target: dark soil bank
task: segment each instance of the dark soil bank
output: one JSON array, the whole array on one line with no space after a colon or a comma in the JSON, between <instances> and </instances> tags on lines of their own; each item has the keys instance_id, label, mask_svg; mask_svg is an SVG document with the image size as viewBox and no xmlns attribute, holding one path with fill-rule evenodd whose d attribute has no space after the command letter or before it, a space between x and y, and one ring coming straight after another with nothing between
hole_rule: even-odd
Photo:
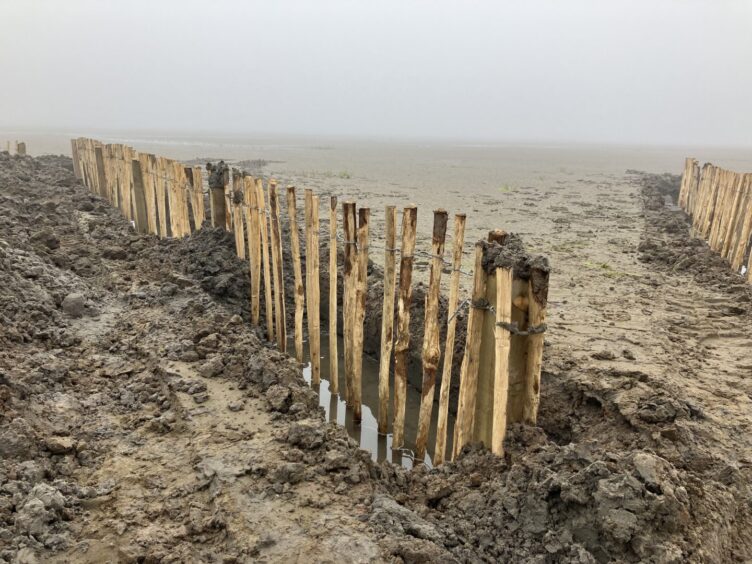
<instances>
[{"instance_id":1,"label":"dark soil bank","mask_svg":"<svg viewBox=\"0 0 752 564\"><path fill-rule=\"evenodd\" d=\"M751 558L749 460L738 456L737 439L749 430L740 425L735 433L689 397L670 375L695 368L666 361L666 378L649 377L638 369L587 371L564 351L546 349L540 428L512 426L503 460L478 447L467 447L457 462L408 472L387 462L376 465L340 427L325 423L315 392L306 386L296 362L270 348L248 324L248 267L235 258L231 236L208 228L180 242L135 234L120 215L74 180L70 159L63 157L14 157L0 155L0 558L4 562L254 562L258 561L407 562L702 562L743 561ZM686 231L672 232L661 217L646 235L642 256L668 269L679 261L663 258ZM749 298L739 289L740 326L749 326ZM730 276L721 264L707 266L708 281ZM376 275L369 302L382 311ZM638 281L639 290L652 300L653 285ZM649 176L644 179L647 201L652 201Z\"/></svg>"}]
</instances>

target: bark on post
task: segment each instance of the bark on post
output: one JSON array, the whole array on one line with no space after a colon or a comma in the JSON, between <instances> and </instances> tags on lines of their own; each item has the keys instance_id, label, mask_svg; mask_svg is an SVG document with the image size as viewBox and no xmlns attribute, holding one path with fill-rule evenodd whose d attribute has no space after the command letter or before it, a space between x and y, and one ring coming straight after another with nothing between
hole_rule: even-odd
<instances>
[{"instance_id":1,"label":"bark on post","mask_svg":"<svg viewBox=\"0 0 752 564\"><path fill-rule=\"evenodd\" d=\"M301 363L303 362L303 323L305 304L305 292L302 275L302 268L300 254L299 230L297 222L296 209L296 195L294 186L287 186L287 203L291 242L291 252L293 264L295 291L294 295L295 311L294 325L295 339L295 350L296 360Z\"/></svg>"},{"instance_id":2,"label":"bark on post","mask_svg":"<svg viewBox=\"0 0 752 564\"><path fill-rule=\"evenodd\" d=\"M282 258L282 250L279 206L276 180L272 179L269 182L269 191L271 220L272 240L272 258L274 269L274 280L276 337L279 350L285 353L287 344L286 336L285 297Z\"/></svg>"},{"instance_id":3,"label":"bark on post","mask_svg":"<svg viewBox=\"0 0 752 564\"><path fill-rule=\"evenodd\" d=\"M369 230L370 208L359 208L358 213L359 222L358 229L357 266L357 283L355 297L355 319L353 355L354 357L353 386L353 417L356 424L362 420L362 376L363 354L364 324L367 293L367 273L369 238Z\"/></svg>"},{"instance_id":4,"label":"bark on post","mask_svg":"<svg viewBox=\"0 0 752 564\"><path fill-rule=\"evenodd\" d=\"M133 192L135 208L135 222L136 230L141 233L148 233L149 229L149 223L147 209L146 190L144 185L146 181L142 172L140 160L135 158L131 160L133 184ZM99 152L98 159L101 155L101 150L98 149Z\"/></svg>"},{"instance_id":5,"label":"bark on post","mask_svg":"<svg viewBox=\"0 0 752 564\"><path fill-rule=\"evenodd\" d=\"M454 230L453 261L448 304L448 320L440 394L437 424L436 444L433 458L434 466L443 463L445 459L446 449L448 414L454 347L457 318L457 312L463 247L466 216L462 214L455 215Z\"/></svg>"},{"instance_id":6,"label":"bark on post","mask_svg":"<svg viewBox=\"0 0 752 564\"><path fill-rule=\"evenodd\" d=\"M343 319L345 333L344 337L345 353L345 400L349 406L352 400L353 384L353 367L354 363L353 351L354 309L355 305L354 301L356 273L356 237L355 202L348 201L343 203L343 222L345 239L344 244L344 296Z\"/></svg>"},{"instance_id":7,"label":"bark on post","mask_svg":"<svg viewBox=\"0 0 752 564\"><path fill-rule=\"evenodd\" d=\"M320 202L318 196L312 194L311 209L311 253L307 259L307 263L311 265L310 283L311 287L311 303L308 310L310 318L309 333L309 348L311 360L311 370L312 384L317 386L320 382L320 361L321 357L320 344L320 283L319 274L320 260L319 237L319 210Z\"/></svg>"},{"instance_id":8,"label":"bark on post","mask_svg":"<svg viewBox=\"0 0 752 564\"><path fill-rule=\"evenodd\" d=\"M494 400L493 405L492 442L492 452L498 456L504 456L503 444L507 427L507 410L509 379L509 356L511 345L511 334L508 328L511 322L512 294L512 268L497 268L495 272L496 281L495 328L494 334L495 338Z\"/></svg>"},{"instance_id":9,"label":"bark on post","mask_svg":"<svg viewBox=\"0 0 752 564\"><path fill-rule=\"evenodd\" d=\"M337 284L338 275L337 260L337 241L336 237L337 223L337 196L330 196L330 203L329 226L329 356L330 378L330 392L333 394L339 394L338 383L338 342L337 319L338 315Z\"/></svg>"},{"instance_id":10,"label":"bark on post","mask_svg":"<svg viewBox=\"0 0 752 564\"><path fill-rule=\"evenodd\" d=\"M435 381L440 357L439 332L439 300L441 277L448 215L445 209L434 210L434 219L432 237L432 255L428 294L426 298L423 347L422 356L423 371L421 399L418 428L416 442L416 458L418 462L424 461L434 400Z\"/></svg>"},{"instance_id":11,"label":"bark on post","mask_svg":"<svg viewBox=\"0 0 752 564\"><path fill-rule=\"evenodd\" d=\"M247 203L246 212L246 222L248 226L248 237L249 257L251 281L251 324L258 327L260 314L261 257L262 245L260 239L259 210L255 179L247 175L244 179L245 198Z\"/></svg>"},{"instance_id":12,"label":"bark on post","mask_svg":"<svg viewBox=\"0 0 752 564\"><path fill-rule=\"evenodd\" d=\"M275 337L274 328L273 305L270 259L269 256L269 241L267 221L267 213L265 201L263 183L261 179L256 179L256 191L258 206L258 213L260 226L263 269L265 296L265 302L267 333L267 339L273 342Z\"/></svg>"},{"instance_id":13,"label":"bark on post","mask_svg":"<svg viewBox=\"0 0 752 564\"><path fill-rule=\"evenodd\" d=\"M384 290L382 317L380 362L379 373L379 387L378 432L385 435L388 431L388 404L390 392L389 381L394 332L394 299L396 280L395 256L396 252L396 229L397 215L396 206L388 205L385 209L386 228L385 249Z\"/></svg>"},{"instance_id":14,"label":"bark on post","mask_svg":"<svg viewBox=\"0 0 752 564\"><path fill-rule=\"evenodd\" d=\"M394 402L393 448L400 448L404 446L404 430L407 387L407 359L410 343L410 308L412 297L412 273L417 217L417 206L411 205L404 209L403 213L401 258L399 280L398 318L397 337L395 345L395 379Z\"/></svg>"},{"instance_id":15,"label":"bark on post","mask_svg":"<svg viewBox=\"0 0 752 564\"><path fill-rule=\"evenodd\" d=\"M537 417L540 400L540 385L542 362L549 279L549 269L533 266L528 286L528 324L527 331L531 333L527 338L527 352L525 382L525 392L523 408L523 422L532 425L537 424Z\"/></svg>"},{"instance_id":16,"label":"bark on post","mask_svg":"<svg viewBox=\"0 0 752 564\"><path fill-rule=\"evenodd\" d=\"M456 424L456 437L453 447L453 459L457 457L463 446L472 440L477 388L478 366L482 326L485 312L486 274L483 268L483 242L478 242L475 246L474 276L471 306L468 321L466 347L461 369L460 391Z\"/></svg>"}]
</instances>

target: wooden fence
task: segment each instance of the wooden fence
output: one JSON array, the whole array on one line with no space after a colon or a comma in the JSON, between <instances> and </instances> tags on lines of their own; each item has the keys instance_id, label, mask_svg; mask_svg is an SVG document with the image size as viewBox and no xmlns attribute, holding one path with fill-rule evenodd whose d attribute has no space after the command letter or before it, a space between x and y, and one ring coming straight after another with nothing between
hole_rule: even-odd
<instances>
[{"instance_id":1,"label":"wooden fence","mask_svg":"<svg viewBox=\"0 0 752 564\"><path fill-rule=\"evenodd\" d=\"M399 249L397 243L397 207L390 205L385 207L386 221L379 383L378 428L383 434L392 429L394 449L405 446L405 428L406 410L414 256L421 255L432 259L426 299L422 352L422 387L416 439L416 460L424 459L435 400L437 376L442 355L439 320L441 281L445 267L450 271L446 334L439 396L434 464L456 456L467 443L480 440L501 456L508 422L537 423L548 286L548 262L540 257L535 260L508 246L508 235L499 229L474 246L473 295L459 303L466 215L455 214L451 261L444 260L449 214L441 209L434 211L431 250L416 250L417 206L409 205L403 209ZM367 306L371 211L346 200L339 208L337 196L328 197L328 245L320 249L320 197L305 189L303 207L305 274L302 266L296 187L285 188L294 284L294 353L299 362L305 361L303 343L306 317L313 387L321 382L320 254L328 252L329 291L328 332L334 336L340 333L337 311L341 302L343 325L345 390L338 390L338 345L335 337L329 339L330 392L343 395L356 423L361 420L364 326ZM205 211L201 170L121 145L107 145L91 139L72 140L74 171L87 187L120 208L124 216L133 221L136 229L163 237L182 237L203 226ZM211 224L234 232L237 256L249 261L251 284L250 309L252 325L264 324L268 338L283 352L287 347L284 271L280 197L277 182L237 173L222 163L208 167L208 196ZM449 400L458 312L469 305L465 354L461 365L458 407L451 454L447 452ZM338 247L342 244L342 296L338 295ZM390 391L394 392L393 421L388 421ZM394 359L393 383L390 387L392 355Z\"/></svg>"},{"instance_id":2,"label":"wooden fence","mask_svg":"<svg viewBox=\"0 0 752 564\"><path fill-rule=\"evenodd\" d=\"M21 141L15 141L13 145L16 155L26 155L27 153L26 143ZM9 153L11 153L11 143L8 139L5 143L5 150Z\"/></svg>"},{"instance_id":3,"label":"wooden fence","mask_svg":"<svg viewBox=\"0 0 752 564\"><path fill-rule=\"evenodd\" d=\"M738 173L726 170L706 162L701 169L698 161L687 157L681 183L678 204L690 217L694 233L707 241L710 247L728 261L734 270L746 276L748 281L752 282L752 173Z\"/></svg>"}]
</instances>

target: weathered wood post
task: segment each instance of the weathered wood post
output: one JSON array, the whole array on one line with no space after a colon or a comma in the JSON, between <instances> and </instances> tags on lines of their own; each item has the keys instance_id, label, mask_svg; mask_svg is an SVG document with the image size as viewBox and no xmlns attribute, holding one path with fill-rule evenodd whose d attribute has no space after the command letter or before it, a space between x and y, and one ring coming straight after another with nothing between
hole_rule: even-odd
<instances>
[{"instance_id":1,"label":"weathered wood post","mask_svg":"<svg viewBox=\"0 0 752 564\"><path fill-rule=\"evenodd\" d=\"M285 298L283 271L279 206L276 180L272 179L269 182L269 189L272 237L272 258L274 269L274 280L276 337L279 350L285 353L287 344L286 331Z\"/></svg>"},{"instance_id":2,"label":"weathered wood post","mask_svg":"<svg viewBox=\"0 0 752 564\"><path fill-rule=\"evenodd\" d=\"M511 315L512 303L512 268L497 268L495 272L496 281L495 328L494 334L495 340L494 387L493 416L491 449L494 454L500 456L504 455L503 443L505 438L507 426L507 411L509 376L509 357L511 345L511 336L510 329L512 319Z\"/></svg>"},{"instance_id":3,"label":"weathered wood post","mask_svg":"<svg viewBox=\"0 0 752 564\"><path fill-rule=\"evenodd\" d=\"M265 201L263 183L261 179L256 179L256 191L260 226L263 269L265 296L265 302L267 333L267 340L274 341L275 337L274 328L272 287L270 262L269 253L269 240L267 222L267 211Z\"/></svg>"},{"instance_id":4,"label":"weathered wood post","mask_svg":"<svg viewBox=\"0 0 752 564\"><path fill-rule=\"evenodd\" d=\"M478 368L482 325L487 303L485 299L487 275L483 269L483 260L484 246L483 242L477 242L475 248L474 273L472 299L468 321L465 353L461 368L460 387L457 417L455 427L455 440L453 446L453 458L457 457L464 445L473 439L475 407L476 403Z\"/></svg>"},{"instance_id":5,"label":"weathered wood post","mask_svg":"<svg viewBox=\"0 0 752 564\"><path fill-rule=\"evenodd\" d=\"M16 151L17 155L24 156L26 155L26 143L24 142L17 142L16 145Z\"/></svg>"},{"instance_id":6,"label":"weathered wood post","mask_svg":"<svg viewBox=\"0 0 752 564\"><path fill-rule=\"evenodd\" d=\"M106 197L107 189L106 190L107 184L106 172L103 153L103 148L100 146L95 148L95 159L97 174L97 194L101 197Z\"/></svg>"},{"instance_id":7,"label":"weathered wood post","mask_svg":"<svg viewBox=\"0 0 752 564\"><path fill-rule=\"evenodd\" d=\"M299 227L298 229L296 214L296 195L294 186L287 186L287 200L288 216L290 228L291 250L293 265L295 289L294 297L295 309L295 321L294 325L295 339L295 350L296 360L301 363L303 362L303 323L305 304L305 290L302 275L302 268L300 254Z\"/></svg>"},{"instance_id":8,"label":"weathered wood post","mask_svg":"<svg viewBox=\"0 0 752 564\"><path fill-rule=\"evenodd\" d=\"M351 405L354 382L353 378L354 362L353 351L355 294L356 256L356 235L355 202L349 201L343 203L343 223L345 240L344 245L344 304L343 311L345 359L345 399L348 405Z\"/></svg>"},{"instance_id":9,"label":"weathered wood post","mask_svg":"<svg viewBox=\"0 0 752 564\"><path fill-rule=\"evenodd\" d=\"M135 158L131 160L133 184L133 193L135 208L135 224L136 230L140 233L149 233L149 223L147 209L146 190L144 185L146 182L143 175L139 158ZM102 151L98 149L100 156Z\"/></svg>"},{"instance_id":10,"label":"weathered wood post","mask_svg":"<svg viewBox=\"0 0 752 564\"><path fill-rule=\"evenodd\" d=\"M528 311L526 375L524 388L523 421L534 426L537 422L537 417L540 400L540 384L544 343L544 339L549 281L549 266L545 260L537 260L533 263L528 284Z\"/></svg>"},{"instance_id":11,"label":"weathered wood post","mask_svg":"<svg viewBox=\"0 0 752 564\"><path fill-rule=\"evenodd\" d=\"M330 392L337 395L339 392L338 342L337 319L338 315L337 282L338 278L337 255L337 240L336 236L337 224L337 196L330 196L330 203L329 228L329 356L330 378Z\"/></svg>"},{"instance_id":12,"label":"weathered wood post","mask_svg":"<svg viewBox=\"0 0 752 564\"><path fill-rule=\"evenodd\" d=\"M234 233L236 245L236 251L239 258L244 260L246 257L246 240L243 217L243 209L242 186L244 182L240 173L236 168L232 170L233 177L231 199L233 221L232 225Z\"/></svg>"},{"instance_id":13,"label":"weathered wood post","mask_svg":"<svg viewBox=\"0 0 752 564\"><path fill-rule=\"evenodd\" d=\"M81 180L82 178L81 169L79 160L78 149L77 144L75 139L70 139L71 149L71 153L73 165L74 175L76 179ZM7 150L10 154L10 143L8 140L7 145Z\"/></svg>"},{"instance_id":14,"label":"weathered wood post","mask_svg":"<svg viewBox=\"0 0 752 564\"><path fill-rule=\"evenodd\" d=\"M396 205L387 205L385 209L386 230L385 245L384 292L382 314L381 345L379 375L379 387L378 432L385 435L388 431L388 404L390 392L390 372L394 333L394 299L396 280L395 256L396 252L396 230L397 216Z\"/></svg>"},{"instance_id":15,"label":"weathered wood post","mask_svg":"<svg viewBox=\"0 0 752 564\"><path fill-rule=\"evenodd\" d=\"M247 175L244 179L245 198L247 203L246 212L246 222L248 226L248 235L249 257L251 277L251 322L254 326L258 326L260 314L261 257L262 249L262 244L260 240L259 210L255 179Z\"/></svg>"},{"instance_id":16,"label":"weathered wood post","mask_svg":"<svg viewBox=\"0 0 752 564\"><path fill-rule=\"evenodd\" d=\"M454 231L453 258L447 314L448 318L442 375L437 423L436 443L433 461L435 465L441 464L445 460L446 448L449 401L456 329L460 279L465 225L466 218L465 214L455 214Z\"/></svg>"},{"instance_id":17,"label":"weathered wood post","mask_svg":"<svg viewBox=\"0 0 752 564\"><path fill-rule=\"evenodd\" d=\"M410 205L403 210L401 259L400 263L397 336L395 346L394 422L393 427L393 448L400 448L404 446L404 430L407 387L407 364L410 341L410 307L412 299L412 274L417 218L417 209L416 205Z\"/></svg>"},{"instance_id":18,"label":"weathered wood post","mask_svg":"<svg viewBox=\"0 0 752 564\"><path fill-rule=\"evenodd\" d=\"M156 188L154 174L151 164L150 155L145 153L139 153L138 157L141 170L141 176L144 188L148 232L152 234L159 234L159 226L156 195Z\"/></svg>"},{"instance_id":19,"label":"weathered wood post","mask_svg":"<svg viewBox=\"0 0 752 564\"><path fill-rule=\"evenodd\" d=\"M196 229L200 229L202 226L206 218L204 201L203 182L203 176L201 167L197 166L192 166L192 189L191 193L192 197L192 204L194 223Z\"/></svg>"},{"instance_id":20,"label":"weathered wood post","mask_svg":"<svg viewBox=\"0 0 752 564\"><path fill-rule=\"evenodd\" d=\"M441 352L439 342L439 297L448 215L445 209L434 210L434 219L432 235L432 254L428 294L426 298L423 347L422 356L423 372L421 398L416 446L416 460L420 462L424 461L434 400L435 381Z\"/></svg>"},{"instance_id":21,"label":"weathered wood post","mask_svg":"<svg viewBox=\"0 0 752 564\"><path fill-rule=\"evenodd\" d=\"M227 165L222 160L217 164L207 163L206 168L209 175L208 184L209 182L209 196L211 225L214 227L225 227L226 222L225 217L226 213L225 206L225 197L224 192L226 179L225 177Z\"/></svg>"},{"instance_id":22,"label":"weathered wood post","mask_svg":"<svg viewBox=\"0 0 752 564\"><path fill-rule=\"evenodd\" d=\"M307 258L307 267L310 263L310 281L311 289L310 293L311 303L308 310L310 318L309 333L309 349L311 360L311 368L312 384L317 386L320 382L320 362L321 358L320 341L320 280L319 276L320 264L319 233L319 213L320 201L318 196L312 194L311 203L311 229L310 233L311 253Z\"/></svg>"},{"instance_id":23,"label":"weathered wood post","mask_svg":"<svg viewBox=\"0 0 752 564\"><path fill-rule=\"evenodd\" d=\"M367 295L367 274L369 239L369 230L370 208L359 208L358 213L359 224L358 229L357 266L355 300L355 321L353 345L353 380L354 384L352 398L354 423L359 423L362 418L362 377L363 355L364 324Z\"/></svg>"}]
</instances>

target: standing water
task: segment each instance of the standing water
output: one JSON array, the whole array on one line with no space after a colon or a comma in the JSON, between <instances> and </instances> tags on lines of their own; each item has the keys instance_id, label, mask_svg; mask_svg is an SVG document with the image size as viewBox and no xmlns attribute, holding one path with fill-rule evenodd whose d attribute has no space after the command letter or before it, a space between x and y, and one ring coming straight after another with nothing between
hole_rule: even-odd
<instances>
[{"instance_id":1,"label":"standing water","mask_svg":"<svg viewBox=\"0 0 752 564\"><path fill-rule=\"evenodd\" d=\"M398 449L392 449L392 433L380 434L377 429L379 361L366 355L363 356L362 384L362 420L359 425L354 422L352 409L347 406L343 398L345 387L344 358L344 344L342 339L338 337L339 368L338 381L340 394L332 394L330 390L330 368L328 354L321 354L321 381L318 387L313 386L319 397L319 405L325 409L327 421L335 422L345 427L352 438L357 441L361 448L369 451L374 461L379 462L389 460L406 468L412 468L415 463L414 453L421 396L419 391L408 384L405 423L405 447ZM431 468L435 444L438 404L434 403L426 455L423 462ZM451 452L454 423L454 416L450 413L448 423L447 453ZM393 418L393 373L390 377L389 419L390 429ZM321 351L329 353L329 334L321 334ZM311 366L309 361L302 370L306 382L311 383ZM304 358L310 358L307 340L304 344ZM294 339L288 342L288 352L294 353Z\"/></svg>"}]
</instances>

